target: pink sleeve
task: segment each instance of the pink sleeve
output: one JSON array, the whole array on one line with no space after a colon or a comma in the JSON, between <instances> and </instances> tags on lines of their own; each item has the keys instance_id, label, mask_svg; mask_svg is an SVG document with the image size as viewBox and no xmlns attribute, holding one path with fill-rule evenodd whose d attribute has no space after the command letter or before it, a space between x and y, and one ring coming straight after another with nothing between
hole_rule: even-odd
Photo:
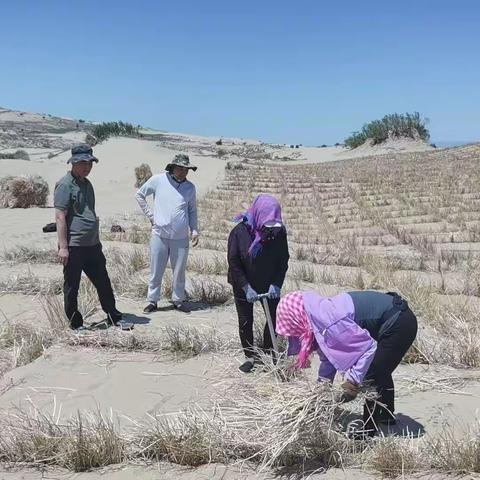
<instances>
[{"instance_id":1,"label":"pink sleeve","mask_svg":"<svg viewBox=\"0 0 480 480\"><path fill-rule=\"evenodd\" d=\"M350 369L346 371L345 375L345 379L350 381L357 385L361 384L363 381L373 360L377 348L377 344L374 340L371 346L358 360Z\"/></svg>"}]
</instances>

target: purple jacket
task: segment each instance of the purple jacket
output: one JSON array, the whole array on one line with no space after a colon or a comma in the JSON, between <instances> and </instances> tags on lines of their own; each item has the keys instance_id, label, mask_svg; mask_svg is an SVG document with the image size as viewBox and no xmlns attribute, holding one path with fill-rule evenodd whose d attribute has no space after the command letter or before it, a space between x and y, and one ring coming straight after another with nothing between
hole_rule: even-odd
<instances>
[{"instance_id":1,"label":"purple jacket","mask_svg":"<svg viewBox=\"0 0 480 480\"><path fill-rule=\"evenodd\" d=\"M345 372L346 378L357 384L362 383L375 354L377 345L368 332L357 325L354 320L355 316L354 307L352 299L346 292L332 297L322 297L314 292L305 292L303 296L305 310L311 322L321 361L318 377L333 380L337 370ZM297 354L301 346L295 337L290 337L288 354Z\"/></svg>"}]
</instances>

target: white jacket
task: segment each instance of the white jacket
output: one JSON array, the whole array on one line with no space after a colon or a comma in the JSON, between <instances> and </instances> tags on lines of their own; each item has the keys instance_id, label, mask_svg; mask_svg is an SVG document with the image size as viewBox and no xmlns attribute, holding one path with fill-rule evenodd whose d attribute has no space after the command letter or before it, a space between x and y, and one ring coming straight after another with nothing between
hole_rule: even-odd
<instances>
[{"instance_id":1,"label":"white jacket","mask_svg":"<svg viewBox=\"0 0 480 480\"><path fill-rule=\"evenodd\" d=\"M136 193L135 197L140 207L144 213L153 223L153 227L152 231L161 237L176 240L188 238L190 232L194 234L198 233L197 207L196 204L196 188L189 180L179 183L169 174L165 173L152 176ZM146 197L153 194L154 198L153 213L146 200Z\"/></svg>"}]
</instances>

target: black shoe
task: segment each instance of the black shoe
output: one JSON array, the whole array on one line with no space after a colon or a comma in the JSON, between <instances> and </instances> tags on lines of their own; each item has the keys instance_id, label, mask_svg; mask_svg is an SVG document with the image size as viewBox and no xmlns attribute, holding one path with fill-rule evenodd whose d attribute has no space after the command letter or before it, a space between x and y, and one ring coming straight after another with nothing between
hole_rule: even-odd
<instances>
[{"instance_id":1,"label":"black shoe","mask_svg":"<svg viewBox=\"0 0 480 480\"><path fill-rule=\"evenodd\" d=\"M83 325L71 330L73 331L73 333L80 336L88 333L89 329L89 328Z\"/></svg>"},{"instance_id":2,"label":"black shoe","mask_svg":"<svg viewBox=\"0 0 480 480\"><path fill-rule=\"evenodd\" d=\"M249 373L254 367L254 362L250 361L252 360L246 360L239 368L239 370L244 373Z\"/></svg>"},{"instance_id":3,"label":"black shoe","mask_svg":"<svg viewBox=\"0 0 480 480\"><path fill-rule=\"evenodd\" d=\"M361 420L354 420L347 425L346 432L348 439L354 440L365 441L375 436L377 432L376 428L372 428L367 424L366 424Z\"/></svg>"},{"instance_id":4,"label":"black shoe","mask_svg":"<svg viewBox=\"0 0 480 480\"><path fill-rule=\"evenodd\" d=\"M179 311L183 313L191 313L191 311L185 304L181 303L177 304L174 304L174 308Z\"/></svg>"},{"instance_id":5,"label":"black shoe","mask_svg":"<svg viewBox=\"0 0 480 480\"><path fill-rule=\"evenodd\" d=\"M70 319L70 327L73 331L83 326L83 318L82 314L78 311L74 312Z\"/></svg>"},{"instance_id":6,"label":"black shoe","mask_svg":"<svg viewBox=\"0 0 480 480\"><path fill-rule=\"evenodd\" d=\"M115 309L111 312L107 313L107 321L113 325L117 323L122 320L122 313Z\"/></svg>"},{"instance_id":7,"label":"black shoe","mask_svg":"<svg viewBox=\"0 0 480 480\"><path fill-rule=\"evenodd\" d=\"M151 302L143 309L143 312L148 314L149 313L155 312L157 309L157 303Z\"/></svg>"},{"instance_id":8,"label":"black shoe","mask_svg":"<svg viewBox=\"0 0 480 480\"><path fill-rule=\"evenodd\" d=\"M388 426L392 426L397 424L397 421L395 417L391 417L389 418L379 419L375 421L379 424Z\"/></svg>"}]
</instances>

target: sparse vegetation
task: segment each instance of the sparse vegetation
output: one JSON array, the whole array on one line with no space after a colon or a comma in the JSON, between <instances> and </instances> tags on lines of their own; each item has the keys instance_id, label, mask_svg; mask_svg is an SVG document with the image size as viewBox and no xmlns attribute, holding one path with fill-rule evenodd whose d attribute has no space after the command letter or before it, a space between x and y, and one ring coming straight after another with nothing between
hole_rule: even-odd
<instances>
[{"instance_id":1,"label":"sparse vegetation","mask_svg":"<svg viewBox=\"0 0 480 480\"><path fill-rule=\"evenodd\" d=\"M135 168L135 175L136 179L134 187L139 188L153 175L150 166L147 164L143 163L139 166Z\"/></svg>"},{"instance_id":2,"label":"sparse vegetation","mask_svg":"<svg viewBox=\"0 0 480 480\"><path fill-rule=\"evenodd\" d=\"M136 137L139 135L139 127L126 122L118 121L111 122L104 122L100 124L95 125L90 133L96 138L97 142L101 142L107 139L112 136Z\"/></svg>"},{"instance_id":3,"label":"sparse vegetation","mask_svg":"<svg viewBox=\"0 0 480 480\"><path fill-rule=\"evenodd\" d=\"M479 146L414 154L395 154L321 165L269 165L263 147L243 147L247 161L228 162L223 183L202 198L199 210L202 233L200 245L189 257L187 286L189 298L211 306L232 303L232 290L226 282L226 241L233 224L228 221L250 203L255 193L270 192L281 200L289 237L291 261L283 291L312 288L327 296L349 289L378 289L399 291L418 315L420 327L417 339L405 358L405 363L423 363L429 374L404 384L417 390L454 392L459 377L435 379L435 368L448 364L452 377L459 373L449 367L460 367L468 374L480 365L480 331L478 321L480 290L480 231ZM190 467L212 462L253 462L260 470L274 468L279 475L282 467L317 461L323 468L338 466L367 468L388 478L418 472L474 472L479 470L479 438L477 430L458 436L446 426L440 435L426 435L422 438L380 437L368 442L351 442L344 434L344 413L334 400L335 389L309 383L301 373L291 370L283 357L276 364L269 355L260 355L264 364L244 383L229 370L229 379L219 374L219 389L205 404L191 406L178 415L152 415L126 435L110 419L82 414L69 420L54 420L35 411L34 415L19 411L1 416L0 461L36 465L59 465L77 472L111 463L165 460ZM61 302L61 267L54 279L30 275L1 277L0 293L40 294L50 329L4 322L0 330L0 374L35 360L53 345L100 348L107 352L144 352L181 361L206 354L222 352L214 360L240 354L237 335L181 323L160 328L123 332L113 328L81 336L70 333ZM136 244L106 249L109 273L117 295L143 300L147 292L150 230L148 224L130 226L122 221L126 231L105 232L103 238ZM57 257L54 249L16 247L3 253L3 260L13 263L56 263ZM96 291L88 281L81 281L80 308L87 318L99 308ZM171 270L166 271L162 293L166 298L172 294ZM216 317L218 312L234 315L231 305L214 310L209 317ZM256 304L256 318L264 318L260 306ZM261 343L263 325L259 325L257 345Z\"/></svg>"},{"instance_id":4,"label":"sparse vegetation","mask_svg":"<svg viewBox=\"0 0 480 480\"><path fill-rule=\"evenodd\" d=\"M355 148L363 144L368 140L371 140L373 145L380 144L389 138L408 137L416 139L417 138L428 141L430 137L429 131L426 126L427 120L422 118L418 112L411 114L392 114L384 116L381 120L375 120L364 125L360 131L354 133L344 141L345 145L349 148Z\"/></svg>"},{"instance_id":5,"label":"sparse vegetation","mask_svg":"<svg viewBox=\"0 0 480 480\"><path fill-rule=\"evenodd\" d=\"M24 175L20 176L6 176L0 178L0 208L26 208L34 206L45 207L49 192L49 188L47 182L41 177L37 175L28 176Z\"/></svg>"},{"instance_id":6,"label":"sparse vegetation","mask_svg":"<svg viewBox=\"0 0 480 480\"><path fill-rule=\"evenodd\" d=\"M14 152L8 153L4 153L0 152L0 159L18 159L30 161L30 157L28 153L24 150L17 150Z\"/></svg>"}]
</instances>

